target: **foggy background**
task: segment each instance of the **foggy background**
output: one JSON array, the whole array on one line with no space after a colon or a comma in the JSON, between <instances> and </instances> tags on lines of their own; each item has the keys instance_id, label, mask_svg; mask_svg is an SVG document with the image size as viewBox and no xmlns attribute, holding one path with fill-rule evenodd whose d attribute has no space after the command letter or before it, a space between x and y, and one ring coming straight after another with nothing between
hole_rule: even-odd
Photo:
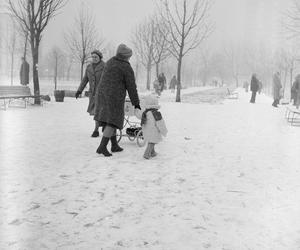
<instances>
[{"instance_id":1,"label":"foggy background","mask_svg":"<svg viewBox=\"0 0 300 250\"><path fill-rule=\"evenodd\" d=\"M201 43L199 47L184 57L182 68L182 78L181 83L183 87L211 84L212 80L216 79L221 83L229 85L242 86L244 80L250 81L251 74L256 72L263 83L265 93L270 92L272 74L276 71L280 71L285 89L290 88L293 78L297 73L298 59L297 37L285 28L287 20L287 12L293 8L293 0L214 0L209 11L209 18L213 25L213 30L209 37ZM116 47L121 43L125 43L133 49L134 54L130 61L135 71L139 88L144 89L146 85L146 71L138 60L133 43L134 38L133 31L159 8L159 1L151 0L112 0L108 1L102 0L74 0L68 2L50 21L43 34L40 50L39 61L39 76L41 80L41 93L52 91L53 74L52 55L53 48L58 48L61 53L60 64L58 74L58 89L60 82L64 84L68 81L68 88L76 89L80 81L80 64L70 59L72 55L65 42L65 34L74 28L74 20L79 14L80 9L85 9L94 19L95 28L103 42L99 48L103 52L105 61L115 54ZM1 0L0 29L1 34L0 43L0 84L8 84L19 85L19 79L18 74L20 66L24 40L16 33L16 48L13 57L8 48L14 29L5 7L5 0ZM159 72L164 72L168 82L176 72L176 60L170 56L160 64ZM32 67L30 46L29 46L27 59ZM151 83L155 78L155 66L151 70ZM44 85L51 84L47 89L43 87L43 78L45 81ZM293 60L292 67L287 66ZM284 63L288 59L289 63Z\"/></svg>"}]
</instances>

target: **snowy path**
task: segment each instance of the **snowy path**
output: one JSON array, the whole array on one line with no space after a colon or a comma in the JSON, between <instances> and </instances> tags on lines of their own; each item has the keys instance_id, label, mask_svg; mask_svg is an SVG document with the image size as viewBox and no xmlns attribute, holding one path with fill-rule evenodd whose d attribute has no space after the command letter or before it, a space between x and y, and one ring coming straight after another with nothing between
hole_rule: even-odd
<instances>
[{"instance_id":1,"label":"snowy path","mask_svg":"<svg viewBox=\"0 0 300 250\"><path fill-rule=\"evenodd\" d=\"M167 139L157 146L158 157L148 161L142 158L144 149L125 138L120 142L125 152L114 154L109 160L94 153L100 140L89 137L94 124L86 112L87 99L78 100L67 98L64 103L51 102L43 107L33 107L26 109L12 109L0 112L0 249L131 249L192 250L204 249L239 250L248 249L293 250L300 249L300 127L290 127L284 119L284 108L274 109L271 105L272 100L262 95L258 95L256 104L249 104L249 94L241 92L239 100L227 100L213 104L194 104L195 95L190 103L180 103L168 102L161 97L162 112L169 130Z\"/></svg>"}]
</instances>

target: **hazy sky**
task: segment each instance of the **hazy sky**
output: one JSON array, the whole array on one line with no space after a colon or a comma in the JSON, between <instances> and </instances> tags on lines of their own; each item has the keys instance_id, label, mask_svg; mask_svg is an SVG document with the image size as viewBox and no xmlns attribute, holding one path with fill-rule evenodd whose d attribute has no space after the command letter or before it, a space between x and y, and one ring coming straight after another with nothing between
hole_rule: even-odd
<instances>
[{"instance_id":1,"label":"hazy sky","mask_svg":"<svg viewBox=\"0 0 300 250\"><path fill-rule=\"evenodd\" d=\"M130 34L135 25L153 12L155 7L155 0L85 0L84 3L91 11L95 18L95 22L100 34L104 37L106 41L111 41L115 44L124 43L130 43ZM71 28L75 17L78 13L82 2L82 0L73 0L68 2L66 6L62 9L60 14L50 23L48 30L47 39L52 41L55 36L59 43L63 41L62 36L64 30Z\"/></svg>"},{"instance_id":2,"label":"hazy sky","mask_svg":"<svg viewBox=\"0 0 300 250\"><path fill-rule=\"evenodd\" d=\"M280 18L286 5L291 0L213 0L214 4L211 13L211 19L215 24L215 31L213 35L210 39L214 42L221 44L223 40L243 41L253 39L257 41L267 41L272 40L272 46L276 46ZM85 0L84 3L88 6L95 17L96 25L102 35L107 41L111 41L116 45L120 43L126 43L130 44L130 34L133 28L146 17L154 12L156 0ZM63 45L63 31L71 28L74 19L83 0L70 0L67 4L61 11L61 13L52 20L44 37L44 50L55 44Z\"/></svg>"}]
</instances>

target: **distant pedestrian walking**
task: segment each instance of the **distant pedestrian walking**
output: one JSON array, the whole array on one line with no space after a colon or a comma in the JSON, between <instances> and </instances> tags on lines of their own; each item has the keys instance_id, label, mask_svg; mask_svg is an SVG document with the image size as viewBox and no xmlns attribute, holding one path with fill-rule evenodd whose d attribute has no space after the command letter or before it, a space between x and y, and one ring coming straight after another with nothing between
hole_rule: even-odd
<instances>
[{"instance_id":1,"label":"distant pedestrian walking","mask_svg":"<svg viewBox=\"0 0 300 250\"><path fill-rule=\"evenodd\" d=\"M162 139L162 136L166 136L168 131L167 130L164 119L163 120L161 113L157 110L161 107L158 103L158 98L152 95L150 95L145 97L145 101L144 103L145 107L145 111L143 112L140 110L135 109L135 113L138 119L141 119L141 123L144 140L148 142L147 147L144 153L144 158L149 159L156 156L157 154L155 151L155 144L159 143Z\"/></svg>"},{"instance_id":2,"label":"distant pedestrian walking","mask_svg":"<svg viewBox=\"0 0 300 250\"><path fill-rule=\"evenodd\" d=\"M259 89L259 80L257 79L257 75L254 73L252 76L250 86L250 90L252 93L250 101L250 103L255 103L256 98L256 94Z\"/></svg>"},{"instance_id":3,"label":"distant pedestrian walking","mask_svg":"<svg viewBox=\"0 0 300 250\"><path fill-rule=\"evenodd\" d=\"M95 116L95 101L96 89L100 81L105 64L102 60L103 57L101 52L99 50L95 50L91 52L92 59L92 63L88 65L86 69L85 74L77 91L75 95L76 99L80 96L89 81L89 102L88 106L87 111L91 116ZM99 137L99 124L96 120L95 123L95 127L91 137Z\"/></svg>"},{"instance_id":4,"label":"distant pedestrian walking","mask_svg":"<svg viewBox=\"0 0 300 250\"><path fill-rule=\"evenodd\" d=\"M293 99L294 97L294 105L296 105L296 108L299 109L300 103L300 74L298 74L295 79L293 86L293 90L294 94Z\"/></svg>"},{"instance_id":5,"label":"distant pedestrian walking","mask_svg":"<svg viewBox=\"0 0 300 250\"><path fill-rule=\"evenodd\" d=\"M171 92L175 92L174 91L177 85L177 80L175 75L174 75L171 80L169 85L169 89L171 89Z\"/></svg>"},{"instance_id":6,"label":"distant pedestrian walking","mask_svg":"<svg viewBox=\"0 0 300 250\"><path fill-rule=\"evenodd\" d=\"M103 136L99 146L96 151L98 154L102 154L107 157L112 155L107 149L107 145L110 139L111 141L111 152L120 152L124 150L118 145L116 135L116 129L122 129L124 122L124 108L126 93L127 91L132 104L135 108L140 109L139 100L136 83L135 82L134 72L129 62L129 60L132 55L132 50L124 44L119 44L116 55L107 61L101 80L97 88L96 99L96 107L94 119L98 121L103 130Z\"/></svg>"},{"instance_id":7,"label":"distant pedestrian walking","mask_svg":"<svg viewBox=\"0 0 300 250\"><path fill-rule=\"evenodd\" d=\"M277 107L278 107L277 104L278 106L281 97L280 95L282 86L280 78L280 76L279 72L276 72L273 76L273 96L274 102L273 100L272 106Z\"/></svg>"},{"instance_id":8,"label":"distant pedestrian walking","mask_svg":"<svg viewBox=\"0 0 300 250\"><path fill-rule=\"evenodd\" d=\"M291 89L291 101L293 101L293 105L297 106L297 102L300 86L300 74L299 74L296 76Z\"/></svg>"},{"instance_id":9,"label":"distant pedestrian walking","mask_svg":"<svg viewBox=\"0 0 300 250\"><path fill-rule=\"evenodd\" d=\"M160 88L160 92L163 92L164 88L165 90L166 84L166 78L164 74L165 73L161 73L158 77L159 84Z\"/></svg>"},{"instance_id":10,"label":"distant pedestrian walking","mask_svg":"<svg viewBox=\"0 0 300 250\"><path fill-rule=\"evenodd\" d=\"M30 68L29 64L23 56L21 59L22 61L20 71L20 84L25 86L29 84L29 68Z\"/></svg>"}]
</instances>

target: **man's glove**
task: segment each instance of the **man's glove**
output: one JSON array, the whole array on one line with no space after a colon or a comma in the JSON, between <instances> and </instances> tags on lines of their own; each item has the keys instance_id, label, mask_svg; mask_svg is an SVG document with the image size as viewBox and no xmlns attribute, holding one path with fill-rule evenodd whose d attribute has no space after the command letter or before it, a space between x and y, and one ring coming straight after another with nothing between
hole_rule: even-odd
<instances>
[{"instance_id":1,"label":"man's glove","mask_svg":"<svg viewBox=\"0 0 300 250\"><path fill-rule=\"evenodd\" d=\"M81 94L80 90L79 92L78 90L75 94L75 98L77 99Z\"/></svg>"},{"instance_id":2,"label":"man's glove","mask_svg":"<svg viewBox=\"0 0 300 250\"><path fill-rule=\"evenodd\" d=\"M136 110L137 109L141 110L141 108L139 104L134 106Z\"/></svg>"}]
</instances>

